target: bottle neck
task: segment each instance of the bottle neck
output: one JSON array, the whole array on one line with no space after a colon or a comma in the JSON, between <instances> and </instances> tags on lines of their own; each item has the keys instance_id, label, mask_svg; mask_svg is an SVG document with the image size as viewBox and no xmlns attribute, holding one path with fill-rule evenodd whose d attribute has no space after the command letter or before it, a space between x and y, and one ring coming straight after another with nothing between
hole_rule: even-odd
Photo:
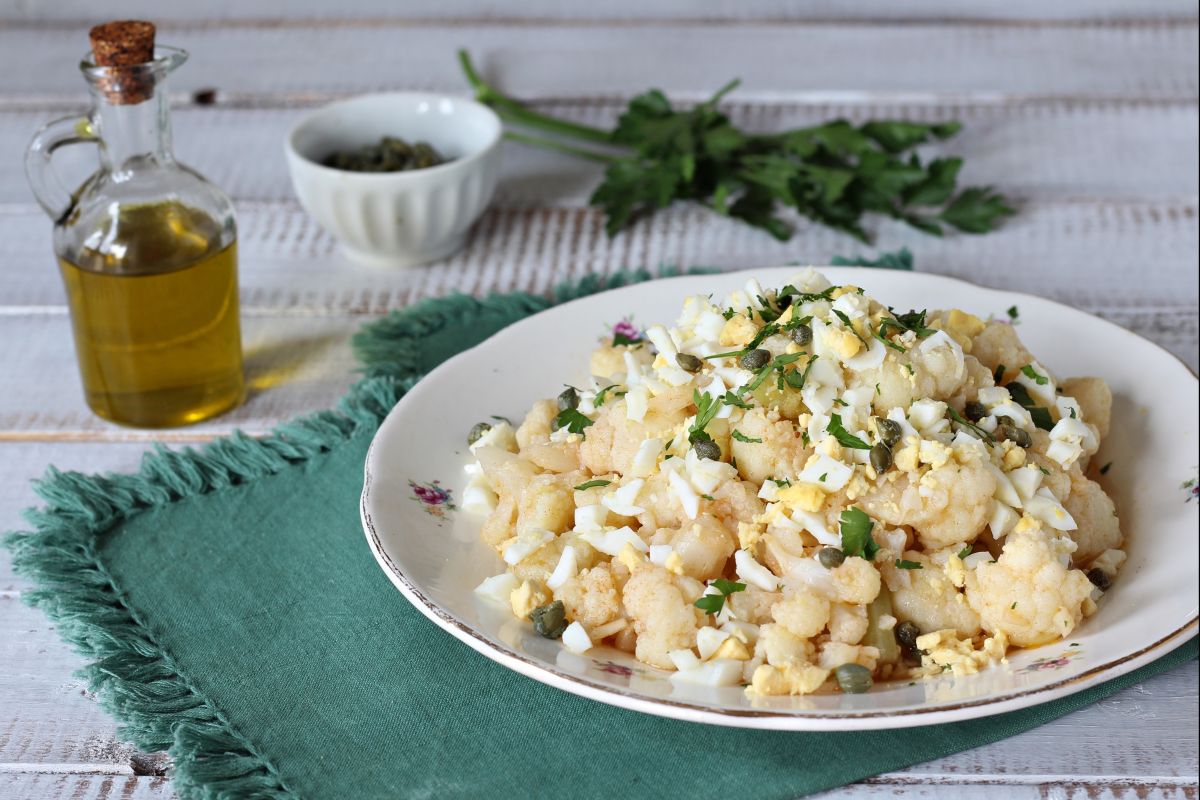
<instances>
[{"instance_id":1,"label":"bottle neck","mask_svg":"<svg viewBox=\"0 0 1200 800\"><path fill-rule=\"evenodd\" d=\"M142 102L124 104L111 102L100 93L96 97L91 120L100 141L100 157L103 168L119 181L122 175L143 167L165 165L173 161L170 119L165 86L159 84L152 96Z\"/></svg>"}]
</instances>

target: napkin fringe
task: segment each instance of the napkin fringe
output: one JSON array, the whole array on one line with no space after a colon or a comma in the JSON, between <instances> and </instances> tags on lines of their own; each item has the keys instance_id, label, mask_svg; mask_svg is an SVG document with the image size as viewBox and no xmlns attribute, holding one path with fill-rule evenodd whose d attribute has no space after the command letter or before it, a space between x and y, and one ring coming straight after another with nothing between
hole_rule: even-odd
<instances>
[{"instance_id":1,"label":"napkin fringe","mask_svg":"<svg viewBox=\"0 0 1200 800\"><path fill-rule=\"evenodd\" d=\"M12 550L14 570L36 584L23 598L47 614L63 637L92 663L78 672L96 694L102 707L124 723L118 733L145 751L167 750L172 758L175 789L182 797L261 797L282 800L296 797L266 758L230 724L227 718L176 666L170 654L159 643L100 559L96 540L113 525L140 511L188 497L220 491L272 474L334 448L351 438L373 433L399 397L396 381L375 377L358 382L335 410L316 413L279 426L270 435L257 439L238 433L197 450L170 451L160 446L145 455L137 474L87 475L50 469L34 488L47 505L24 515L34 530L10 534L4 542Z\"/></svg>"}]
</instances>

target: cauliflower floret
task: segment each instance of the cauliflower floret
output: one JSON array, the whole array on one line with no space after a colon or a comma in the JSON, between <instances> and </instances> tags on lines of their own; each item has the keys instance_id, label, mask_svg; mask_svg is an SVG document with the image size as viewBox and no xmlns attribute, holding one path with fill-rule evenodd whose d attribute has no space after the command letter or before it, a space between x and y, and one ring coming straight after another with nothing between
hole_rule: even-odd
<instances>
[{"instance_id":1,"label":"cauliflower floret","mask_svg":"<svg viewBox=\"0 0 1200 800\"><path fill-rule=\"evenodd\" d=\"M624 354L630 349L625 346L603 346L592 352L590 359L590 374L608 378L625 372L626 366L624 360Z\"/></svg>"},{"instance_id":2,"label":"cauliflower floret","mask_svg":"<svg viewBox=\"0 0 1200 800\"><path fill-rule=\"evenodd\" d=\"M771 621L771 607L782 599L782 594L777 592L768 592L749 584L745 590L731 594L727 600L727 606L736 619L754 624L763 624Z\"/></svg>"},{"instance_id":3,"label":"cauliflower floret","mask_svg":"<svg viewBox=\"0 0 1200 800\"><path fill-rule=\"evenodd\" d=\"M828 626L831 638L836 641L848 644L856 644L861 641L867 632L869 624L868 612L866 606L841 603L834 603L831 607L830 619Z\"/></svg>"},{"instance_id":4,"label":"cauliflower floret","mask_svg":"<svg viewBox=\"0 0 1200 800\"><path fill-rule=\"evenodd\" d=\"M941 568L922 553L915 551L906 551L901 558L923 565L921 569L898 569L892 561L881 564L881 571L891 592L895 616L901 620L913 622L922 632L949 629L964 637L970 638L980 630L979 614L968 605L965 597L945 574Z\"/></svg>"},{"instance_id":5,"label":"cauliflower floret","mask_svg":"<svg viewBox=\"0 0 1200 800\"><path fill-rule=\"evenodd\" d=\"M772 618L795 636L801 638L811 638L822 632L829 621L831 609L829 600L812 592L799 589L790 589L784 592L784 599L771 607Z\"/></svg>"},{"instance_id":6,"label":"cauliflower floret","mask_svg":"<svg viewBox=\"0 0 1200 800\"><path fill-rule=\"evenodd\" d=\"M720 577L728 560L736 548L736 541L722 525L712 516L706 514L700 516L694 523L687 525L673 534L668 542L681 559L681 567L684 574L703 581Z\"/></svg>"},{"instance_id":7,"label":"cauliflower floret","mask_svg":"<svg viewBox=\"0 0 1200 800\"><path fill-rule=\"evenodd\" d=\"M990 632L1004 631L1014 645L1030 647L1058 640L1071 632L1081 620L1093 586L1082 571L1065 568L1058 559L1060 550L1047 535L1037 529L1024 531L1018 528L1006 538L1001 556L996 562L980 564L966 575L966 598L972 608L979 613L984 629Z\"/></svg>"},{"instance_id":8,"label":"cauliflower floret","mask_svg":"<svg viewBox=\"0 0 1200 800\"><path fill-rule=\"evenodd\" d=\"M566 531L572 527L575 508L572 483L560 475L544 474L532 478L520 498L518 505L517 532L534 528L542 529L557 533Z\"/></svg>"},{"instance_id":9,"label":"cauliflower floret","mask_svg":"<svg viewBox=\"0 0 1200 800\"><path fill-rule=\"evenodd\" d=\"M732 454L742 477L759 484L770 478L782 478L797 475L812 451L804 447L801 435L792 421L779 418L779 413L756 407L745 413L735 427L746 439L761 439L761 443L747 443L735 439L731 441Z\"/></svg>"},{"instance_id":10,"label":"cauliflower floret","mask_svg":"<svg viewBox=\"0 0 1200 800\"><path fill-rule=\"evenodd\" d=\"M1070 492L1063 502L1064 507L1078 525L1078 529L1068 532L1078 547L1073 556L1073 563L1086 564L1107 550L1119 547L1123 539L1114 502L1097 483L1080 474L1072 473Z\"/></svg>"},{"instance_id":11,"label":"cauliflower floret","mask_svg":"<svg viewBox=\"0 0 1200 800\"><path fill-rule=\"evenodd\" d=\"M609 400L601 409L593 424L586 429L586 435L580 446L579 455L582 463L592 474L602 474L615 471L624 474L630 472L633 460L643 441L649 438L669 439L673 437L675 427L684 421L690 399L677 390L652 398L646 413L640 422L628 418L625 399Z\"/></svg>"},{"instance_id":12,"label":"cauliflower floret","mask_svg":"<svg viewBox=\"0 0 1200 800\"><path fill-rule=\"evenodd\" d=\"M815 648L807 639L797 636L782 625L770 623L760 626L755 647L755 658L774 666L781 666L793 662L807 662L813 659Z\"/></svg>"},{"instance_id":13,"label":"cauliflower floret","mask_svg":"<svg viewBox=\"0 0 1200 800\"><path fill-rule=\"evenodd\" d=\"M503 543L514 536L517 513L517 505L516 498L512 495L501 495L496 507L484 522L481 528L481 537L484 542L499 551Z\"/></svg>"},{"instance_id":14,"label":"cauliflower floret","mask_svg":"<svg viewBox=\"0 0 1200 800\"><path fill-rule=\"evenodd\" d=\"M584 570L557 589L556 597L564 603L567 619L578 622L590 630L605 624L620 615L620 600L613 574L608 564L602 563L592 568Z\"/></svg>"},{"instance_id":15,"label":"cauliflower floret","mask_svg":"<svg viewBox=\"0 0 1200 800\"><path fill-rule=\"evenodd\" d=\"M965 464L949 462L926 473L916 482L912 474L906 474L898 480L882 482L862 498L861 505L868 514L892 526L909 525L915 530L922 544L928 549L936 549L958 542L972 542L987 525L990 502L995 488L995 479L982 460L973 460Z\"/></svg>"},{"instance_id":16,"label":"cauliflower floret","mask_svg":"<svg viewBox=\"0 0 1200 800\"><path fill-rule=\"evenodd\" d=\"M1001 365L1005 365L1005 372L1000 378L1000 384L1006 383L1014 378L1022 367L1034 361L1033 355L1024 347L1012 325L997 321L991 321L974 339L971 353L977 360L990 370L994 371Z\"/></svg>"},{"instance_id":17,"label":"cauliflower floret","mask_svg":"<svg viewBox=\"0 0 1200 800\"><path fill-rule=\"evenodd\" d=\"M873 671L878 663L879 650L872 646L862 646L833 641L829 641L822 646L817 662L819 666L826 669L833 670L842 665L854 663L859 664Z\"/></svg>"},{"instance_id":18,"label":"cauliflower floret","mask_svg":"<svg viewBox=\"0 0 1200 800\"><path fill-rule=\"evenodd\" d=\"M671 650L689 649L695 644L695 635L703 615L688 602L668 571L660 567L649 565L632 574L625 584L622 594L623 603L634 624L634 629L637 635L635 654L638 660L663 669L675 669L668 655Z\"/></svg>"},{"instance_id":19,"label":"cauliflower floret","mask_svg":"<svg viewBox=\"0 0 1200 800\"><path fill-rule=\"evenodd\" d=\"M1107 437L1110 427L1112 405L1113 399L1111 389L1103 379L1096 377L1076 377L1064 381L1062 385L1063 394L1074 398L1078 401L1083 418L1089 424L1095 426L1101 439Z\"/></svg>"},{"instance_id":20,"label":"cauliflower floret","mask_svg":"<svg viewBox=\"0 0 1200 800\"><path fill-rule=\"evenodd\" d=\"M552 423L557 413L557 409L555 401L543 399L535 402L516 432L516 439L521 450L526 450L531 444L545 442L549 439L552 429Z\"/></svg>"},{"instance_id":21,"label":"cauliflower floret","mask_svg":"<svg viewBox=\"0 0 1200 800\"><path fill-rule=\"evenodd\" d=\"M871 603L879 594L881 587L880 574L873 564L860 557L849 557L842 564L831 571L835 599L845 603L863 605Z\"/></svg>"}]
</instances>

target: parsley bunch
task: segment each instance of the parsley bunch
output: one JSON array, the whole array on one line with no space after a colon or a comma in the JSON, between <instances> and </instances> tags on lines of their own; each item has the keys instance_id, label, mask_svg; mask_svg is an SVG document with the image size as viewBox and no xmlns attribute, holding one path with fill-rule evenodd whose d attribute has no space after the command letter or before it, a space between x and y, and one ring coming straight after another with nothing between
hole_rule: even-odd
<instances>
[{"instance_id":1,"label":"parsley bunch","mask_svg":"<svg viewBox=\"0 0 1200 800\"><path fill-rule=\"evenodd\" d=\"M607 165L603 182L591 196L590 203L605 210L607 234L615 234L636 219L680 201L692 201L766 231L781 241L789 239L794 229L778 213L780 205L865 242L869 239L860 221L867 212L893 217L929 234L941 236L945 225L969 233L987 233L1014 210L990 187L955 188L962 158L936 158L924 163L914 151L917 146L950 138L960 130L961 123L926 124L899 120L876 120L857 126L843 120L771 134L750 134L736 128L716 106L739 82L733 80L706 101L688 109L676 110L660 90L650 90L633 99L611 132L541 114L505 96L482 80L465 51L459 50L459 62L478 100L492 107L507 122L555 135L549 138L509 131L510 139L587 158Z\"/></svg>"}]
</instances>

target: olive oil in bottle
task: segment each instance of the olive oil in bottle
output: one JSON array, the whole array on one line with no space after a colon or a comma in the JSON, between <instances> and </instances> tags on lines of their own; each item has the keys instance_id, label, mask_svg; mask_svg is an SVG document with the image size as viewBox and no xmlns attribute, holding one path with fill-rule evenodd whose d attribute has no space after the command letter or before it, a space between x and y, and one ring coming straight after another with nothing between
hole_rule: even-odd
<instances>
[{"instance_id":1,"label":"olive oil in bottle","mask_svg":"<svg viewBox=\"0 0 1200 800\"><path fill-rule=\"evenodd\" d=\"M34 137L26 154L26 170L34 195L54 222L54 247L70 307L77 357L86 400L96 415L118 423L146 427L167 427L197 422L236 406L244 396L237 285L237 230L232 203L216 186L174 159L166 78L187 59L184 50L155 45L155 25L145 21L123 20L97 26L89 32L93 50L80 66L93 100L88 118L69 117L50 122ZM68 193L51 166L51 157L63 145L96 145L100 168L75 191Z\"/></svg>"},{"instance_id":2,"label":"olive oil in bottle","mask_svg":"<svg viewBox=\"0 0 1200 800\"><path fill-rule=\"evenodd\" d=\"M112 421L155 427L182 425L204 419L239 404L244 394L236 273L236 242L222 246L219 226L206 214L172 201L120 208L117 219L101 242L86 242L75 260L59 259L71 309L77 355L87 401L97 414Z\"/></svg>"}]
</instances>

